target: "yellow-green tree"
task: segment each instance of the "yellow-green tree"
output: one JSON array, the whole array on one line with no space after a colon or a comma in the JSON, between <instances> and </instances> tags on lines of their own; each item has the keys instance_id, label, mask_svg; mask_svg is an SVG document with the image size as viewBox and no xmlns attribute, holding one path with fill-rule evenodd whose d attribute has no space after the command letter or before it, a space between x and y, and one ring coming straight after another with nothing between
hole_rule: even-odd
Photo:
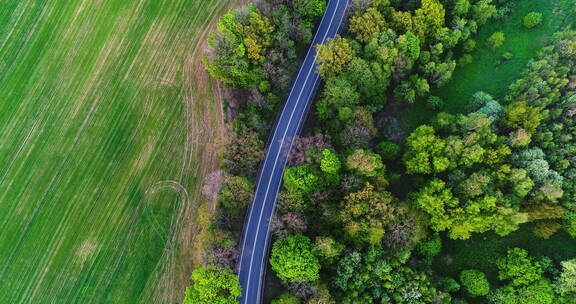
<instances>
[{"instance_id":1,"label":"yellow-green tree","mask_svg":"<svg viewBox=\"0 0 576 304\"><path fill-rule=\"evenodd\" d=\"M368 41L370 37L381 32L386 26L385 20L381 13L375 8L371 7L366 10L363 14L354 16L350 20L349 29L351 33L355 34L355 39L359 41L364 43Z\"/></svg>"},{"instance_id":2,"label":"yellow-green tree","mask_svg":"<svg viewBox=\"0 0 576 304\"><path fill-rule=\"evenodd\" d=\"M323 45L317 45L317 62L319 63L318 70L319 73L324 80L335 76L341 73L348 62L349 62L355 57L355 52L348 40L337 35L335 39L329 39L327 43Z\"/></svg>"},{"instance_id":3,"label":"yellow-green tree","mask_svg":"<svg viewBox=\"0 0 576 304\"><path fill-rule=\"evenodd\" d=\"M438 29L443 27L445 23L445 10L443 6L439 1L435 0L422 0L421 7L415 11L414 20L414 29L415 33L420 39L421 43L423 43L434 37Z\"/></svg>"}]
</instances>

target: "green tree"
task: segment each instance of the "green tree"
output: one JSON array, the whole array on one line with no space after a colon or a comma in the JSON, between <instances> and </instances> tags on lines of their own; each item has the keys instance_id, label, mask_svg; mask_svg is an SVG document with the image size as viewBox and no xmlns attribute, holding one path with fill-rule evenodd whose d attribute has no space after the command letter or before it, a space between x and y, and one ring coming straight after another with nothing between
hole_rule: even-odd
<instances>
[{"instance_id":1,"label":"green tree","mask_svg":"<svg viewBox=\"0 0 576 304\"><path fill-rule=\"evenodd\" d=\"M426 102L426 106L430 109L436 111L438 111L442 109L444 105L444 101L440 98L441 97L430 95Z\"/></svg>"},{"instance_id":2,"label":"green tree","mask_svg":"<svg viewBox=\"0 0 576 304\"><path fill-rule=\"evenodd\" d=\"M344 245L336 241L330 236L324 237L317 237L315 240L315 244L314 251L316 255L322 260L328 263L330 263L339 256L340 256L344 249Z\"/></svg>"},{"instance_id":3,"label":"green tree","mask_svg":"<svg viewBox=\"0 0 576 304\"><path fill-rule=\"evenodd\" d=\"M542 13L536 12L532 12L528 14L523 18L523 26L529 29L533 28L540 24L542 21Z\"/></svg>"},{"instance_id":4,"label":"green tree","mask_svg":"<svg viewBox=\"0 0 576 304\"><path fill-rule=\"evenodd\" d=\"M505 34L502 32L495 32L488 38L487 42L489 46L493 49L500 48L498 47L502 46L505 40Z\"/></svg>"},{"instance_id":5,"label":"green tree","mask_svg":"<svg viewBox=\"0 0 576 304\"><path fill-rule=\"evenodd\" d=\"M273 244L271 253L270 262L272 268L280 279L285 282L301 282L314 281L319 278L320 264L313 252L313 244L309 238L300 234L297 234L286 238L278 240Z\"/></svg>"},{"instance_id":6,"label":"green tree","mask_svg":"<svg viewBox=\"0 0 576 304\"><path fill-rule=\"evenodd\" d=\"M417 60L420 56L421 51L420 42L419 38L413 33L408 30L404 35L400 35L397 39L397 42L399 50L409 55L412 60Z\"/></svg>"},{"instance_id":7,"label":"green tree","mask_svg":"<svg viewBox=\"0 0 576 304\"><path fill-rule=\"evenodd\" d=\"M402 257L396 257L386 252L381 245L375 245L361 251L351 250L341 256L337 263L335 275L331 276L331 283L335 290L334 294L339 303L367 304L376 303L449 303L449 296L435 289L428 279L425 273L416 271L405 264L410 256L409 251Z\"/></svg>"},{"instance_id":8,"label":"green tree","mask_svg":"<svg viewBox=\"0 0 576 304\"><path fill-rule=\"evenodd\" d=\"M271 302L271 304L300 304L301 302L299 298L294 295L290 293L283 293L276 299Z\"/></svg>"},{"instance_id":9,"label":"green tree","mask_svg":"<svg viewBox=\"0 0 576 304\"><path fill-rule=\"evenodd\" d=\"M429 265L432 263L432 259L441 252L442 246L442 242L440 236L436 233L431 237L424 241L419 244L417 248L417 252L425 258L425 262Z\"/></svg>"},{"instance_id":10,"label":"green tree","mask_svg":"<svg viewBox=\"0 0 576 304\"><path fill-rule=\"evenodd\" d=\"M487 295L490 291L490 286L488 281L484 273L480 271L471 269L472 270L465 270L460 273L460 280L469 295L473 297L483 296Z\"/></svg>"},{"instance_id":11,"label":"green tree","mask_svg":"<svg viewBox=\"0 0 576 304\"><path fill-rule=\"evenodd\" d=\"M486 23L496 12L497 11L496 6L492 5L492 0L479 0L473 5L472 10L472 15L474 19L477 23L478 25L482 25Z\"/></svg>"},{"instance_id":12,"label":"green tree","mask_svg":"<svg viewBox=\"0 0 576 304\"><path fill-rule=\"evenodd\" d=\"M528 105L523 101L520 101L509 104L506 108L506 117L504 122L508 127L515 128L522 128L529 133L533 133L537 129L544 117L540 109Z\"/></svg>"},{"instance_id":13,"label":"green tree","mask_svg":"<svg viewBox=\"0 0 576 304\"><path fill-rule=\"evenodd\" d=\"M477 43L476 42L474 39L467 39L463 44L463 51L469 53L475 50L476 48Z\"/></svg>"},{"instance_id":14,"label":"green tree","mask_svg":"<svg viewBox=\"0 0 576 304\"><path fill-rule=\"evenodd\" d=\"M388 141L382 141L375 148L377 152L382 158L384 160L392 160L396 159L399 155L401 150L400 146L392 142Z\"/></svg>"},{"instance_id":15,"label":"green tree","mask_svg":"<svg viewBox=\"0 0 576 304\"><path fill-rule=\"evenodd\" d=\"M376 191L371 184L366 183L363 189L356 192L351 193L345 197L341 207L340 219L344 225L344 232L349 239L357 243L379 244L382 240L384 236L386 226L390 224L395 218L398 211L397 207L393 204L395 200L394 196L390 192L384 191Z\"/></svg>"},{"instance_id":16,"label":"green tree","mask_svg":"<svg viewBox=\"0 0 576 304\"><path fill-rule=\"evenodd\" d=\"M212 33L208 39L208 43L213 51L208 55L203 57L203 61L208 72L215 78L226 84L236 87L237 86L248 87L255 86L261 81L260 70L260 65L263 63L265 55L273 43L275 36L275 28L272 22L265 16L253 5L249 4L247 7L247 15L237 10L228 13L221 17L218 24L218 29L219 33Z\"/></svg>"},{"instance_id":17,"label":"green tree","mask_svg":"<svg viewBox=\"0 0 576 304\"><path fill-rule=\"evenodd\" d=\"M339 75L343 70L347 63L349 63L355 56L355 52L348 40L337 35L335 39L329 39L326 44L316 46L317 51L318 72L324 80Z\"/></svg>"},{"instance_id":18,"label":"green tree","mask_svg":"<svg viewBox=\"0 0 576 304\"><path fill-rule=\"evenodd\" d=\"M317 112L319 117L323 119L331 119L336 117L337 110L354 106L358 104L360 99L360 94L348 80L342 77L336 77L327 81L326 85L322 93L322 97L317 104Z\"/></svg>"},{"instance_id":19,"label":"green tree","mask_svg":"<svg viewBox=\"0 0 576 304\"><path fill-rule=\"evenodd\" d=\"M349 169L357 171L358 173L368 177L375 176L384 172L385 167L382 161L381 156L377 154L370 151L361 149L357 149L351 154L347 157L346 164Z\"/></svg>"},{"instance_id":20,"label":"green tree","mask_svg":"<svg viewBox=\"0 0 576 304\"><path fill-rule=\"evenodd\" d=\"M255 85L259 82L260 78L258 70L252 66L246 57L246 49L244 45L238 37L232 34L227 35L212 33L207 42L213 51L211 54L203 56L202 60L206 69L212 77L228 85L235 87L239 86L244 87L250 87Z\"/></svg>"},{"instance_id":21,"label":"green tree","mask_svg":"<svg viewBox=\"0 0 576 304\"><path fill-rule=\"evenodd\" d=\"M523 286L519 287L511 285L506 286L498 289L493 293L488 296L491 303L496 304L516 304L520 303L533 304L552 304L555 300L559 300L555 293L552 285L548 279L541 279L540 280L527 286Z\"/></svg>"},{"instance_id":22,"label":"green tree","mask_svg":"<svg viewBox=\"0 0 576 304\"><path fill-rule=\"evenodd\" d=\"M576 297L576 259L572 259L561 262L562 269L559 277L556 283L556 287L559 293L563 295L568 296Z\"/></svg>"},{"instance_id":23,"label":"green tree","mask_svg":"<svg viewBox=\"0 0 576 304\"><path fill-rule=\"evenodd\" d=\"M408 149L403 157L408 173L420 173L429 174L434 172L439 173L448 169L450 162L446 155L445 150L446 144L443 140L436 136L435 131L432 127L426 125L422 125L415 130L407 139L407 143L406 144Z\"/></svg>"},{"instance_id":24,"label":"green tree","mask_svg":"<svg viewBox=\"0 0 576 304\"><path fill-rule=\"evenodd\" d=\"M471 7L469 0L456 0L454 6L453 10L454 14L459 15L466 15L469 11Z\"/></svg>"},{"instance_id":25,"label":"green tree","mask_svg":"<svg viewBox=\"0 0 576 304\"><path fill-rule=\"evenodd\" d=\"M225 178L223 188L218 197L220 206L227 210L231 215L239 215L251 202L253 198L253 184L248 178L240 176L230 176Z\"/></svg>"},{"instance_id":26,"label":"green tree","mask_svg":"<svg viewBox=\"0 0 576 304\"><path fill-rule=\"evenodd\" d=\"M388 74L390 73L382 71L382 66L377 62L373 61L369 61L355 56L346 66L344 76L352 85L356 87L358 92L373 103L379 106L384 105L386 101L385 94L389 81Z\"/></svg>"},{"instance_id":27,"label":"green tree","mask_svg":"<svg viewBox=\"0 0 576 304\"><path fill-rule=\"evenodd\" d=\"M413 20L414 24L414 29L415 33L423 44L428 41L435 36L437 30L444 26L445 20L445 9L439 1L435 0L422 0L420 8L416 10Z\"/></svg>"},{"instance_id":28,"label":"green tree","mask_svg":"<svg viewBox=\"0 0 576 304\"><path fill-rule=\"evenodd\" d=\"M306 164L303 165L287 168L284 173L284 185L289 191L297 193L307 194L314 190L317 190L319 185L319 178L313 171L313 166Z\"/></svg>"},{"instance_id":29,"label":"green tree","mask_svg":"<svg viewBox=\"0 0 576 304\"><path fill-rule=\"evenodd\" d=\"M322 15L326 9L326 0L293 0L289 2L299 16L308 16L306 17L322 16Z\"/></svg>"},{"instance_id":30,"label":"green tree","mask_svg":"<svg viewBox=\"0 0 576 304\"><path fill-rule=\"evenodd\" d=\"M526 250L519 248L515 248L508 250L506 256L499 258L496 262L499 271L498 276L500 280L511 280L512 285L515 286L527 285L539 280L542 278L543 270L539 262L528 256L528 252Z\"/></svg>"},{"instance_id":31,"label":"green tree","mask_svg":"<svg viewBox=\"0 0 576 304\"><path fill-rule=\"evenodd\" d=\"M182 304L234 304L239 302L235 299L241 295L241 288L239 284L238 279L231 269L227 268L220 268L216 266L208 266L204 267L200 267L194 270L191 277L193 285L187 287L185 298Z\"/></svg>"},{"instance_id":32,"label":"green tree","mask_svg":"<svg viewBox=\"0 0 576 304\"><path fill-rule=\"evenodd\" d=\"M321 170L326 173L333 174L337 174L341 167L341 163L337 154L333 150L327 149L322 150L322 155L320 165Z\"/></svg>"},{"instance_id":33,"label":"green tree","mask_svg":"<svg viewBox=\"0 0 576 304\"><path fill-rule=\"evenodd\" d=\"M265 16L253 5L249 4L248 8L250 11L244 23L236 23L237 32L242 39L247 51L248 58L251 59L254 64L259 64L263 63L267 49L271 46L273 41L275 28L271 21Z\"/></svg>"}]
</instances>

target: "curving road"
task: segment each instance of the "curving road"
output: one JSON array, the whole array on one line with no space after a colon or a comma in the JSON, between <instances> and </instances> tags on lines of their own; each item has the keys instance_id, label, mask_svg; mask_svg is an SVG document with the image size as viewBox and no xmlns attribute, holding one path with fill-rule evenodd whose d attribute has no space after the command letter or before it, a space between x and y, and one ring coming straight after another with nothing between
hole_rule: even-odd
<instances>
[{"instance_id":1,"label":"curving road","mask_svg":"<svg viewBox=\"0 0 576 304\"><path fill-rule=\"evenodd\" d=\"M319 79L315 64L316 54L315 45L325 43L328 38L333 38L338 32L344 19L345 13L350 0L329 0L326 11L292 87L273 132L258 179L254 200L250 208L248 216L244 229L239 266L239 278L243 293L240 299L240 304L260 304L262 300L263 282L267 262L267 258L270 236L270 220L274 212L277 195L281 186L282 178L287 159L287 155L291 148L293 138L297 136L304 121L307 111L313 99Z\"/></svg>"}]
</instances>

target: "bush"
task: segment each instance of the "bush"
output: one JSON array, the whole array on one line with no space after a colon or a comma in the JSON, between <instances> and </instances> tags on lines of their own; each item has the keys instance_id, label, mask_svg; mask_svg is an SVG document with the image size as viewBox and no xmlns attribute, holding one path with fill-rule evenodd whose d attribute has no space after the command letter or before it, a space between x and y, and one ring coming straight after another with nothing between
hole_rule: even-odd
<instances>
[{"instance_id":1,"label":"bush","mask_svg":"<svg viewBox=\"0 0 576 304\"><path fill-rule=\"evenodd\" d=\"M489 46L493 49L500 48L498 47L502 46L505 40L505 34L502 32L496 32L489 37L487 42Z\"/></svg>"},{"instance_id":2,"label":"bush","mask_svg":"<svg viewBox=\"0 0 576 304\"><path fill-rule=\"evenodd\" d=\"M535 12L531 12L524 17L523 22L524 27L528 28L529 29L533 28L540 24L542 21L542 13Z\"/></svg>"},{"instance_id":3,"label":"bush","mask_svg":"<svg viewBox=\"0 0 576 304\"><path fill-rule=\"evenodd\" d=\"M428 108L435 111L441 110L443 108L444 104L443 100L439 97L435 96L430 96L427 100L427 105L426 103L427 108Z\"/></svg>"},{"instance_id":4,"label":"bush","mask_svg":"<svg viewBox=\"0 0 576 304\"><path fill-rule=\"evenodd\" d=\"M502 56L502 58L504 61L508 61L512 59L513 57L513 53L509 52L505 52Z\"/></svg>"},{"instance_id":5,"label":"bush","mask_svg":"<svg viewBox=\"0 0 576 304\"><path fill-rule=\"evenodd\" d=\"M460 277L461 282L470 296L474 297L479 296L484 296L488 294L490 290L489 284L484 273L477 270L465 270L461 272Z\"/></svg>"}]
</instances>

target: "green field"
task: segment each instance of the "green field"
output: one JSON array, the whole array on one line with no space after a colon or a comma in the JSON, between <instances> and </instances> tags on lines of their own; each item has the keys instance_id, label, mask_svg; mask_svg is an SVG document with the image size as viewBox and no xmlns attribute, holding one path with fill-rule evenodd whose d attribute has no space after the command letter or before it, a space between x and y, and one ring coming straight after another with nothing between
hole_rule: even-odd
<instances>
[{"instance_id":1,"label":"green field","mask_svg":"<svg viewBox=\"0 0 576 304\"><path fill-rule=\"evenodd\" d=\"M553 34L569 24L574 24L574 12L570 10L574 5L573 0L516 0L515 8L507 18L500 20L493 20L480 27L478 34L473 38L477 43L477 47L471 54L475 61L463 67L457 67L450 82L442 88L432 90L431 94L441 97L445 103L444 111L454 113L465 112L470 97L477 91L484 91L495 96L500 102L506 94L508 88L521 74L529 60L535 57L540 49L546 45ZM420 99L407 114L407 121L412 128L429 121L431 111L427 109L424 102ZM525 15L534 11L543 13L543 21L538 27L531 29L524 28L522 23ZM486 41L493 33L500 31L506 35L505 43L495 51L487 46ZM501 62L502 55L507 52L513 53L513 58L505 62Z\"/></svg>"},{"instance_id":2,"label":"green field","mask_svg":"<svg viewBox=\"0 0 576 304\"><path fill-rule=\"evenodd\" d=\"M216 140L222 132L221 105L213 99L214 84L205 77L199 58L211 23L235 1L159 0L3 0L0 8L0 303L173 303L181 299L190 274L195 206L203 201L198 187L204 175L217 165Z\"/></svg>"}]
</instances>

